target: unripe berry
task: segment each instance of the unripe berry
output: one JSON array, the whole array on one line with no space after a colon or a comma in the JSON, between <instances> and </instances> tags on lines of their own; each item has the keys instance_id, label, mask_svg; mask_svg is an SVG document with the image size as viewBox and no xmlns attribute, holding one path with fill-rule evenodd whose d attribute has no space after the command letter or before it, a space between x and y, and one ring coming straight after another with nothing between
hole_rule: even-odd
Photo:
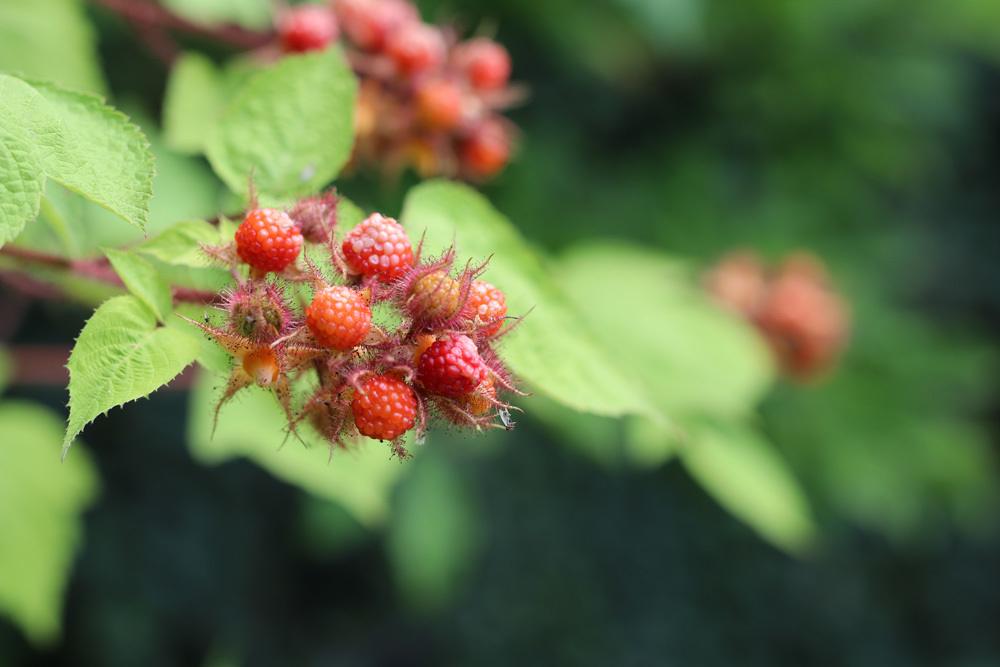
<instances>
[{"instance_id":1,"label":"unripe berry","mask_svg":"<svg viewBox=\"0 0 1000 667\"><path fill-rule=\"evenodd\" d=\"M494 119L489 119L474 127L470 132L459 144L459 156L463 169L472 176L478 178L489 178L500 172L506 165L510 157L511 148L507 130L502 123Z\"/></svg>"},{"instance_id":2,"label":"unripe berry","mask_svg":"<svg viewBox=\"0 0 1000 667\"><path fill-rule=\"evenodd\" d=\"M293 319L292 313L285 301L281 290L272 284L261 282L247 282L226 294L225 307L228 312L230 331L240 336L259 342L272 342L283 334Z\"/></svg>"},{"instance_id":3,"label":"unripe berry","mask_svg":"<svg viewBox=\"0 0 1000 667\"><path fill-rule=\"evenodd\" d=\"M315 339L323 346L341 351L350 350L362 342L370 330L372 315L368 304L361 294L347 286L338 285L324 288L316 293L312 301L306 310L306 324Z\"/></svg>"},{"instance_id":4,"label":"unripe berry","mask_svg":"<svg viewBox=\"0 0 1000 667\"><path fill-rule=\"evenodd\" d=\"M242 364L244 370L255 382L258 386L265 387L269 386L278 380L280 370L276 355L270 347L261 347L248 353L243 357Z\"/></svg>"},{"instance_id":5,"label":"unripe berry","mask_svg":"<svg viewBox=\"0 0 1000 667\"><path fill-rule=\"evenodd\" d=\"M240 258L259 273L282 271L295 261L301 249L303 242L302 234L286 213L272 209L257 209L249 212L236 231L235 237L237 252Z\"/></svg>"},{"instance_id":6,"label":"unripe berry","mask_svg":"<svg viewBox=\"0 0 1000 667\"><path fill-rule=\"evenodd\" d=\"M496 389L492 378L487 378L481 386L475 391L460 399L460 403L465 410L474 416L479 417L490 411L494 406L497 396Z\"/></svg>"},{"instance_id":7,"label":"unripe berry","mask_svg":"<svg viewBox=\"0 0 1000 667\"><path fill-rule=\"evenodd\" d=\"M412 312L424 320L443 320L456 315L462 306L461 299L461 284L441 269L430 273L417 280L411 288L409 302Z\"/></svg>"},{"instance_id":8,"label":"unripe berry","mask_svg":"<svg viewBox=\"0 0 1000 667\"><path fill-rule=\"evenodd\" d=\"M385 46L387 39L392 32L407 24L419 21L419 16L415 7L405 0L337 0L335 6L341 25L349 39L359 48L371 51L379 51Z\"/></svg>"},{"instance_id":9,"label":"unripe berry","mask_svg":"<svg viewBox=\"0 0 1000 667\"><path fill-rule=\"evenodd\" d=\"M767 287L764 268L757 256L751 252L739 251L730 254L721 260L707 275L705 281L708 291L720 305L738 314L752 318L765 295Z\"/></svg>"},{"instance_id":10,"label":"unripe berry","mask_svg":"<svg viewBox=\"0 0 1000 667\"><path fill-rule=\"evenodd\" d=\"M384 282L390 282L403 275L413 264L413 254L411 245L404 229L395 220L385 217L378 213L374 213L348 233L342 245L342 251L349 268L356 273L366 276L373 276Z\"/></svg>"},{"instance_id":11,"label":"unripe berry","mask_svg":"<svg viewBox=\"0 0 1000 667\"><path fill-rule=\"evenodd\" d=\"M301 5L287 11L280 23L278 31L282 47L285 52L300 53L325 49L332 42L337 39L339 32L338 24L335 15L328 7L317 5Z\"/></svg>"},{"instance_id":12,"label":"unripe berry","mask_svg":"<svg viewBox=\"0 0 1000 667\"><path fill-rule=\"evenodd\" d=\"M430 393L452 398L461 398L471 393L488 378L489 371L480 356L474 342L467 335L451 334L434 342L420 357L417 372L418 381Z\"/></svg>"},{"instance_id":13,"label":"unripe berry","mask_svg":"<svg viewBox=\"0 0 1000 667\"><path fill-rule=\"evenodd\" d=\"M504 47L490 39L484 38L477 38L468 41L458 46L455 51L455 61L458 66L465 74L472 86L480 90L494 90L504 87L510 78L511 68L510 56Z\"/></svg>"},{"instance_id":14,"label":"unripe berry","mask_svg":"<svg viewBox=\"0 0 1000 667\"><path fill-rule=\"evenodd\" d=\"M454 81L447 79L432 79L421 84L416 93L417 114L422 124L430 129L446 131L454 129L461 123L463 114L464 98L461 87Z\"/></svg>"},{"instance_id":15,"label":"unripe berry","mask_svg":"<svg viewBox=\"0 0 1000 667\"><path fill-rule=\"evenodd\" d=\"M398 73L404 76L411 76L440 66L445 59L446 45L443 37L437 28L420 22L414 22L403 25L388 36L385 48L385 52L395 65Z\"/></svg>"},{"instance_id":16,"label":"unripe berry","mask_svg":"<svg viewBox=\"0 0 1000 667\"><path fill-rule=\"evenodd\" d=\"M416 418L417 402L414 394L410 387L397 378L386 375L378 375L367 379L353 398L351 406L356 426L361 434L371 438L383 440L394 440L413 427Z\"/></svg>"},{"instance_id":17,"label":"unripe berry","mask_svg":"<svg viewBox=\"0 0 1000 667\"><path fill-rule=\"evenodd\" d=\"M480 331L486 336L496 335L502 327L507 311L505 297L502 291L485 281L475 280L471 286L468 302L470 317L476 319L481 324L486 325Z\"/></svg>"}]
</instances>

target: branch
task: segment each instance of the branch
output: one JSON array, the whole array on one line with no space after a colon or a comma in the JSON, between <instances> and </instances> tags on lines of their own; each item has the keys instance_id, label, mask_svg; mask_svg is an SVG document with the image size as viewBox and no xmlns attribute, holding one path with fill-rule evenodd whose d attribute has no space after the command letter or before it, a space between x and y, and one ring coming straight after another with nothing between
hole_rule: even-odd
<instances>
[{"instance_id":1,"label":"branch","mask_svg":"<svg viewBox=\"0 0 1000 667\"><path fill-rule=\"evenodd\" d=\"M11 385L27 386L56 387L65 388L70 380L66 364L71 352L70 347L61 345L26 345L12 345L6 349L12 361L13 371L10 380ZM185 390L190 389L196 376L196 367L191 365L162 389L169 390Z\"/></svg>"},{"instance_id":2,"label":"branch","mask_svg":"<svg viewBox=\"0 0 1000 667\"><path fill-rule=\"evenodd\" d=\"M263 46L272 41L272 35L268 32L252 31L237 25L227 24L216 26L201 25L176 14L154 2L149 2L142 0L90 0L95 4L103 7L134 25L163 30L173 30L202 37L242 49L255 49Z\"/></svg>"},{"instance_id":3,"label":"branch","mask_svg":"<svg viewBox=\"0 0 1000 667\"><path fill-rule=\"evenodd\" d=\"M20 263L64 271L70 274L124 288L122 281L105 258L77 260L14 246L2 246L0 250L0 256L10 257ZM0 271L0 279L32 297L46 299L61 299L67 295L59 287L16 271ZM180 286L172 286L174 303L212 304L218 300L218 293Z\"/></svg>"}]
</instances>

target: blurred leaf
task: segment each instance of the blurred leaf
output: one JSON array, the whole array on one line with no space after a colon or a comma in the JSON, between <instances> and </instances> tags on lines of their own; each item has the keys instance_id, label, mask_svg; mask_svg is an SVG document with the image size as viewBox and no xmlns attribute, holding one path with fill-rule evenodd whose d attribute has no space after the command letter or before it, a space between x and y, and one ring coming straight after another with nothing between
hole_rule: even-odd
<instances>
[{"instance_id":1,"label":"blurred leaf","mask_svg":"<svg viewBox=\"0 0 1000 667\"><path fill-rule=\"evenodd\" d=\"M735 424L697 420L686 424L689 439L680 450L681 460L694 479L725 508L753 527L764 537L783 549L800 553L814 540L816 531L807 500L794 475L772 445L750 429Z\"/></svg>"},{"instance_id":2,"label":"blurred leaf","mask_svg":"<svg viewBox=\"0 0 1000 667\"><path fill-rule=\"evenodd\" d=\"M138 252L148 255L169 264L199 268L213 266L213 262L202 250L203 245L220 244L220 233L218 228L202 220L194 220L179 223L167 229L159 235L147 241L136 248Z\"/></svg>"},{"instance_id":3,"label":"blurred leaf","mask_svg":"<svg viewBox=\"0 0 1000 667\"><path fill-rule=\"evenodd\" d=\"M268 0L163 0L163 4L179 14L194 22L209 25L217 24L234 23L250 29L265 29L270 27L272 22L272 3Z\"/></svg>"},{"instance_id":4,"label":"blurred leaf","mask_svg":"<svg viewBox=\"0 0 1000 667\"><path fill-rule=\"evenodd\" d=\"M199 350L198 338L178 320L170 320L166 326L158 326L152 311L134 296L119 296L111 299L100 306L87 322L78 338L69 358L69 418L64 444L64 454L78 433L95 418L112 408L146 396L175 377L196 358Z\"/></svg>"},{"instance_id":5,"label":"blurred leaf","mask_svg":"<svg viewBox=\"0 0 1000 667\"><path fill-rule=\"evenodd\" d=\"M653 414L642 392L630 377L622 373L613 353L602 348L585 332L579 317L570 306L538 256L527 244L514 227L479 194L465 186L436 180L414 188L407 197L402 216L403 222L414 237L426 233L425 248L431 254L443 250L454 241L461 256L481 260L493 256L485 277L505 292L509 314L527 315L519 327L501 342L502 355L517 375L552 398L576 410L609 416L628 414Z\"/></svg>"},{"instance_id":6,"label":"blurred leaf","mask_svg":"<svg viewBox=\"0 0 1000 667\"><path fill-rule=\"evenodd\" d=\"M128 290L147 306L161 323L166 321L166 317L173 311L172 295L170 287L161 277L154 266L134 252L111 249L105 249L105 254Z\"/></svg>"},{"instance_id":7,"label":"blurred leaf","mask_svg":"<svg viewBox=\"0 0 1000 667\"><path fill-rule=\"evenodd\" d=\"M214 464L242 456L250 459L278 478L317 496L341 503L362 524L369 527L380 525L387 516L391 490L407 465L391 457L389 449L382 443L363 441L345 450L333 450L305 424L300 429L300 434L308 444L308 448L286 436L287 422L272 393L254 388L242 391L221 411L217 431L212 435L213 412L218 399L216 386L224 384L223 378L203 372L191 397L189 440L193 455L203 463Z\"/></svg>"},{"instance_id":8,"label":"blurred leaf","mask_svg":"<svg viewBox=\"0 0 1000 667\"><path fill-rule=\"evenodd\" d=\"M387 540L387 552L397 583L411 606L423 610L438 609L447 604L458 591L472 564L478 542L476 513L458 472L443 455L430 450L425 452L414 465L414 470L399 490Z\"/></svg>"},{"instance_id":9,"label":"blurred leaf","mask_svg":"<svg viewBox=\"0 0 1000 667\"><path fill-rule=\"evenodd\" d=\"M285 57L278 64L251 77L236 95L222 115L208 144L207 155L215 170L234 192L245 193L251 172L261 194L283 197L311 194L320 189L334 178L348 159L354 138L354 108L357 82L339 50L329 49L319 54Z\"/></svg>"},{"instance_id":10,"label":"blurred leaf","mask_svg":"<svg viewBox=\"0 0 1000 667\"><path fill-rule=\"evenodd\" d=\"M83 527L79 516L93 500L98 492L98 479L86 450L78 448L73 457L61 464L58 458L62 429L57 416L36 405L10 401L0 404L0 559L0 609L11 617L34 643L49 645L57 639L60 632L64 591L69 578L75 553L82 539Z\"/></svg>"},{"instance_id":11,"label":"blurred leaf","mask_svg":"<svg viewBox=\"0 0 1000 667\"><path fill-rule=\"evenodd\" d=\"M171 70L164 99L163 122L165 142L172 148L182 152L198 153L204 150L211 132L224 105L221 75L213 62L201 54L190 52L184 54L176 61Z\"/></svg>"},{"instance_id":12,"label":"blurred leaf","mask_svg":"<svg viewBox=\"0 0 1000 667\"><path fill-rule=\"evenodd\" d=\"M0 4L0 70L35 79L50 81L70 89L101 94L106 91L98 57L95 36L85 13L82 0L6 0Z\"/></svg>"},{"instance_id":13,"label":"blurred leaf","mask_svg":"<svg viewBox=\"0 0 1000 667\"><path fill-rule=\"evenodd\" d=\"M680 263L657 252L621 245L594 244L569 251L558 266L558 276L592 331L616 355L617 362L642 381L643 389L665 414L700 414L737 417L752 412L772 381L771 357L757 333L710 302Z\"/></svg>"}]
</instances>

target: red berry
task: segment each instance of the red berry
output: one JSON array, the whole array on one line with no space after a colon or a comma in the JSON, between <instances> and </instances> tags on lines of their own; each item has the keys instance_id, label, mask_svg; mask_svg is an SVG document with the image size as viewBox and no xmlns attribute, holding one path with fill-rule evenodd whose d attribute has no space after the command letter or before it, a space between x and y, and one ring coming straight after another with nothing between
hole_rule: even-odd
<instances>
[{"instance_id":1,"label":"red berry","mask_svg":"<svg viewBox=\"0 0 1000 667\"><path fill-rule=\"evenodd\" d=\"M419 16L415 7L405 0L336 0L335 7L346 35L359 48L371 51L377 51L383 48L389 35L395 30L406 24L419 21Z\"/></svg>"},{"instance_id":2,"label":"red berry","mask_svg":"<svg viewBox=\"0 0 1000 667\"><path fill-rule=\"evenodd\" d=\"M397 378L386 375L378 375L367 379L352 400L351 406L356 426L360 433L371 438L383 440L394 440L413 427L416 418L417 402L414 394L410 387Z\"/></svg>"},{"instance_id":3,"label":"red berry","mask_svg":"<svg viewBox=\"0 0 1000 667\"><path fill-rule=\"evenodd\" d=\"M459 334L451 334L434 342L419 358L417 373L418 380L428 392L452 398L460 398L471 393L488 378L488 370L480 356L475 344L469 337Z\"/></svg>"},{"instance_id":4,"label":"red berry","mask_svg":"<svg viewBox=\"0 0 1000 667\"><path fill-rule=\"evenodd\" d=\"M408 301L411 313L423 320L444 320L457 314L462 305L461 298L461 284L442 270L437 270L423 276L413 284Z\"/></svg>"},{"instance_id":5,"label":"red berry","mask_svg":"<svg viewBox=\"0 0 1000 667\"><path fill-rule=\"evenodd\" d=\"M359 274L378 277L382 282L389 282L403 275L413 264L413 254L411 245L404 229L395 220L385 217L378 213L374 213L347 234L342 246L342 251L350 269Z\"/></svg>"},{"instance_id":6,"label":"red berry","mask_svg":"<svg viewBox=\"0 0 1000 667\"><path fill-rule=\"evenodd\" d=\"M361 294L349 287L338 285L325 288L317 292L306 310L306 325L316 340L323 346L342 351L349 350L362 342L370 330L372 315L368 304Z\"/></svg>"},{"instance_id":7,"label":"red berry","mask_svg":"<svg viewBox=\"0 0 1000 667\"><path fill-rule=\"evenodd\" d=\"M511 62L509 54L503 46L489 39L483 38L476 38L459 45L456 49L455 60L459 67L465 74L473 87L482 90L496 90L506 85L510 77L511 69Z\"/></svg>"},{"instance_id":8,"label":"red berry","mask_svg":"<svg viewBox=\"0 0 1000 667\"><path fill-rule=\"evenodd\" d=\"M417 113L422 123L428 128L447 131L453 129L459 125L462 119L464 102L463 93L459 85L453 81L446 79L433 79L422 84L417 91L416 95Z\"/></svg>"},{"instance_id":9,"label":"red berry","mask_svg":"<svg viewBox=\"0 0 1000 667\"><path fill-rule=\"evenodd\" d=\"M289 10L282 19L279 28L279 35L283 50L289 52L300 53L324 49L332 42L337 39L339 32L338 24L335 15L328 7L317 5L302 5Z\"/></svg>"},{"instance_id":10,"label":"red berry","mask_svg":"<svg viewBox=\"0 0 1000 667\"><path fill-rule=\"evenodd\" d=\"M257 209L249 212L236 231L235 237L237 252L240 258L258 272L280 272L293 263L300 252L303 242L302 234L286 213L272 209Z\"/></svg>"},{"instance_id":11,"label":"red berry","mask_svg":"<svg viewBox=\"0 0 1000 667\"><path fill-rule=\"evenodd\" d=\"M410 76L432 69L441 65L445 59L446 45L441 32L433 26L418 22L413 22L402 26L388 36L385 48L385 52L393 62L401 75Z\"/></svg>"},{"instance_id":12,"label":"red berry","mask_svg":"<svg viewBox=\"0 0 1000 667\"><path fill-rule=\"evenodd\" d=\"M484 326L481 330L484 335L491 336L497 333L501 329L507 310L504 293L486 281L477 280L472 283L468 301L470 316L477 319Z\"/></svg>"},{"instance_id":13,"label":"red berry","mask_svg":"<svg viewBox=\"0 0 1000 667\"><path fill-rule=\"evenodd\" d=\"M476 126L459 144L459 156L463 167L467 173L476 178L489 178L500 172L506 165L509 159L511 149L508 134L503 124L495 119L490 119Z\"/></svg>"}]
</instances>

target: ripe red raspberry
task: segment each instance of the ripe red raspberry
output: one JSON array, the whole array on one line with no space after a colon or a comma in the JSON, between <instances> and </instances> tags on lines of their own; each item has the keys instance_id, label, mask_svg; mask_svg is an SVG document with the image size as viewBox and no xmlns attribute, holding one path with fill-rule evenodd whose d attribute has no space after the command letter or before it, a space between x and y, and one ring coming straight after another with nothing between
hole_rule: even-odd
<instances>
[{"instance_id":1,"label":"ripe red raspberry","mask_svg":"<svg viewBox=\"0 0 1000 667\"><path fill-rule=\"evenodd\" d=\"M487 38L477 38L468 41L458 46L455 51L455 61L459 67L466 75L472 86L480 90L496 90L506 85L510 77L511 69L511 62L509 54L503 46Z\"/></svg>"},{"instance_id":2,"label":"ripe red raspberry","mask_svg":"<svg viewBox=\"0 0 1000 667\"><path fill-rule=\"evenodd\" d=\"M336 17L330 9L324 6L316 5L302 5L290 9L281 20L278 30L282 47L285 52L300 53L324 49L339 36L339 29Z\"/></svg>"},{"instance_id":3,"label":"ripe red raspberry","mask_svg":"<svg viewBox=\"0 0 1000 667\"><path fill-rule=\"evenodd\" d=\"M346 237L342 245L342 251L350 269L359 274L378 277L382 282L389 282L403 275L413 264L413 254L410 242L403 228L393 219L374 213L352 230Z\"/></svg>"},{"instance_id":4,"label":"ripe red raspberry","mask_svg":"<svg viewBox=\"0 0 1000 667\"><path fill-rule=\"evenodd\" d=\"M501 329L507 310L505 297L502 291L485 281L477 280L472 283L468 303L470 317L477 318L481 324L486 325L481 330L484 335L489 336L495 335Z\"/></svg>"},{"instance_id":5,"label":"ripe red raspberry","mask_svg":"<svg viewBox=\"0 0 1000 667\"><path fill-rule=\"evenodd\" d=\"M430 346L420 357L417 372L418 381L430 393L453 398L461 398L471 393L488 378L488 370L480 356L474 342L467 336L459 334L451 334L440 339Z\"/></svg>"},{"instance_id":6,"label":"ripe red raspberry","mask_svg":"<svg viewBox=\"0 0 1000 667\"><path fill-rule=\"evenodd\" d=\"M300 252L303 242L302 234L286 213L272 209L257 209L249 212L235 233L237 252L240 258L259 273L280 272L293 263Z\"/></svg>"},{"instance_id":7,"label":"ripe red raspberry","mask_svg":"<svg viewBox=\"0 0 1000 667\"><path fill-rule=\"evenodd\" d=\"M420 22L413 22L402 26L388 36L385 47L385 52L395 65L398 72L404 76L411 76L440 66L444 62L446 51L446 44L440 31L434 27Z\"/></svg>"},{"instance_id":8,"label":"ripe red raspberry","mask_svg":"<svg viewBox=\"0 0 1000 667\"><path fill-rule=\"evenodd\" d=\"M461 163L466 172L476 178L489 178L500 172L506 165L509 159L511 148L507 130L501 122L495 119L489 119L473 128L468 135L459 143L459 155Z\"/></svg>"},{"instance_id":9,"label":"ripe red raspberry","mask_svg":"<svg viewBox=\"0 0 1000 667\"><path fill-rule=\"evenodd\" d=\"M405 0L336 0L335 10L340 18L340 22L348 38L359 48L371 51L378 51L383 48L389 35L397 29L406 24L419 21L419 16L415 7Z\"/></svg>"},{"instance_id":10,"label":"ripe red raspberry","mask_svg":"<svg viewBox=\"0 0 1000 667\"><path fill-rule=\"evenodd\" d=\"M461 123L463 115L464 99L462 89L456 82L446 79L433 79L422 84L416 92L416 101L418 117L425 126L431 129L446 131L454 129Z\"/></svg>"},{"instance_id":11,"label":"ripe red raspberry","mask_svg":"<svg viewBox=\"0 0 1000 667\"><path fill-rule=\"evenodd\" d=\"M429 273L417 280L411 288L409 302L412 313L425 320L443 320L456 315L462 306L461 299L461 286L459 282L451 277L445 271L440 270Z\"/></svg>"},{"instance_id":12,"label":"ripe red raspberry","mask_svg":"<svg viewBox=\"0 0 1000 667\"><path fill-rule=\"evenodd\" d=\"M394 440L413 427L416 418L417 402L414 394L410 387L397 378L386 375L378 375L367 379L352 400L351 406L356 426L360 433L371 438L383 440Z\"/></svg>"},{"instance_id":13,"label":"ripe red raspberry","mask_svg":"<svg viewBox=\"0 0 1000 667\"><path fill-rule=\"evenodd\" d=\"M362 342L370 330L372 315L368 304L361 294L349 287L338 285L324 288L316 293L312 301L306 310L306 323L308 328L318 342L325 347L343 351L349 350Z\"/></svg>"}]
</instances>

